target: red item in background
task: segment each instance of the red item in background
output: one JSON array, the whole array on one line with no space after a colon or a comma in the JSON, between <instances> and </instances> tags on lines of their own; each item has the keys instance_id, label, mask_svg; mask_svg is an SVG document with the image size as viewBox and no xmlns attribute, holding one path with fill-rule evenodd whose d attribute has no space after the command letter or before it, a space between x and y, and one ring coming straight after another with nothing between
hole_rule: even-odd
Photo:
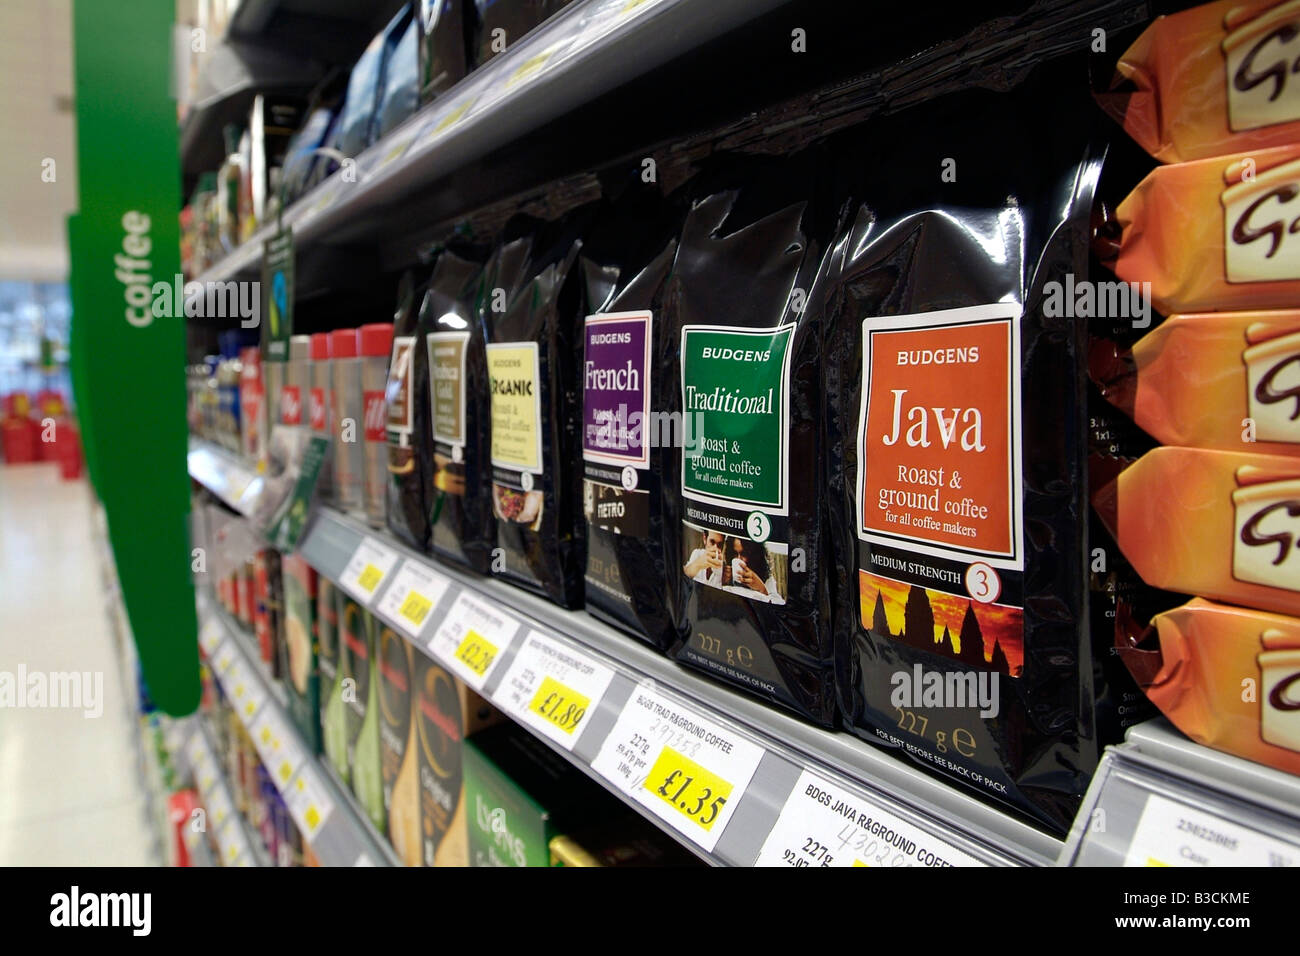
<instances>
[{"instance_id":1,"label":"red item in background","mask_svg":"<svg viewBox=\"0 0 1300 956\"><path fill-rule=\"evenodd\" d=\"M12 416L0 420L0 446L3 450L4 461L8 464L17 464L32 463L38 461L38 427L35 422L25 417Z\"/></svg>"},{"instance_id":2,"label":"red item in background","mask_svg":"<svg viewBox=\"0 0 1300 956\"><path fill-rule=\"evenodd\" d=\"M190 788L177 791L168 797L168 814L173 840L173 856L177 866L188 867L193 865L184 837L193 815L193 811L201 805L197 791Z\"/></svg>"}]
</instances>

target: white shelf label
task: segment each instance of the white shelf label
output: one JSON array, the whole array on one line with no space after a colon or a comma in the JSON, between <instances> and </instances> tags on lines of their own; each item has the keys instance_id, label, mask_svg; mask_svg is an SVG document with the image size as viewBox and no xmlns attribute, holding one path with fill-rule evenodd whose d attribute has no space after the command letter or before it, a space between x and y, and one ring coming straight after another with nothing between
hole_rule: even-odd
<instances>
[{"instance_id":1,"label":"white shelf label","mask_svg":"<svg viewBox=\"0 0 1300 956\"><path fill-rule=\"evenodd\" d=\"M199 644L205 655L210 659L215 656L222 643L224 636L223 630L216 620L208 618L202 627L199 634Z\"/></svg>"},{"instance_id":2,"label":"white shelf label","mask_svg":"<svg viewBox=\"0 0 1300 956\"><path fill-rule=\"evenodd\" d=\"M756 866L829 867L915 867L986 866L983 862L922 829L886 811L859 793L803 770L757 860Z\"/></svg>"},{"instance_id":3,"label":"white shelf label","mask_svg":"<svg viewBox=\"0 0 1300 956\"><path fill-rule=\"evenodd\" d=\"M750 782L764 753L763 749L713 719L700 714L644 683L635 688L592 766L596 772L707 851L711 852Z\"/></svg>"},{"instance_id":4,"label":"white shelf label","mask_svg":"<svg viewBox=\"0 0 1300 956\"><path fill-rule=\"evenodd\" d=\"M186 752L190 766L197 779L200 769L206 765L210 758L206 745L201 734L196 733L190 740L186 747Z\"/></svg>"},{"instance_id":5,"label":"white shelf label","mask_svg":"<svg viewBox=\"0 0 1300 956\"><path fill-rule=\"evenodd\" d=\"M584 727L587 716L596 710L614 675L614 671L579 649L531 629L526 635L504 678L494 693L494 702L503 709L567 749L572 750Z\"/></svg>"},{"instance_id":6,"label":"white shelf label","mask_svg":"<svg viewBox=\"0 0 1300 956\"><path fill-rule=\"evenodd\" d=\"M305 754L289 725L275 708L267 707L249 729L254 745L277 788L283 793L287 788L294 774L305 761Z\"/></svg>"},{"instance_id":7,"label":"white shelf label","mask_svg":"<svg viewBox=\"0 0 1300 956\"><path fill-rule=\"evenodd\" d=\"M1266 867L1295 866L1300 864L1300 848L1258 831L1224 819L1215 814L1151 793L1144 806L1125 858L1125 867L1169 866L1174 867Z\"/></svg>"},{"instance_id":8,"label":"white shelf label","mask_svg":"<svg viewBox=\"0 0 1300 956\"><path fill-rule=\"evenodd\" d=\"M223 831L218 833L217 840L218 848L223 866L240 866L244 860L251 858L252 852L241 826L236 825L230 827Z\"/></svg>"},{"instance_id":9,"label":"white shelf label","mask_svg":"<svg viewBox=\"0 0 1300 956\"><path fill-rule=\"evenodd\" d=\"M214 788L212 792L206 796L207 820L207 825L210 832L219 833L224 826L235 814L235 809L224 788Z\"/></svg>"},{"instance_id":10,"label":"white shelf label","mask_svg":"<svg viewBox=\"0 0 1300 956\"><path fill-rule=\"evenodd\" d=\"M238 660L238 653L230 642L225 642L217 650L213 659L215 671L219 679L226 675Z\"/></svg>"},{"instance_id":11,"label":"white shelf label","mask_svg":"<svg viewBox=\"0 0 1300 956\"><path fill-rule=\"evenodd\" d=\"M340 585L362 603L368 605L384 580L399 560L400 554L371 537L364 537L356 549L341 576Z\"/></svg>"},{"instance_id":12,"label":"white shelf label","mask_svg":"<svg viewBox=\"0 0 1300 956\"><path fill-rule=\"evenodd\" d=\"M222 680L222 684L233 707L241 721L247 726L265 702L268 693L260 678L241 660L237 659L228 670Z\"/></svg>"},{"instance_id":13,"label":"white shelf label","mask_svg":"<svg viewBox=\"0 0 1300 956\"><path fill-rule=\"evenodd\" d=\"M431 655L476 691L480 693L519 628L519 621L468 592L462 592L455 601L428 645Z\"/></svg>"},{"instance_id":14,"label":"white shelf label","mask_svg":"<svg viewBox=\"0 0 1300 956\"><path fill-rule=\"evenodd\" d=\"M406 559L394 575L391 583L377 609L414 639L419 639L430 623L433 609L438 605L451 583L446 576L418 562Z\"/></svg>"},{"instance_id":15,"label":"white shelf label","mask_svg":"<svg viewBox=\"0 0 1300 956\"><path fill-rule=\"evenodd\" d=\"M315 839L333 811L334 807L326 786L319 773L312 768L310 764L305 763L284 794L288 808L303 835L309 842Z\"/></svg>"}]
</instances>

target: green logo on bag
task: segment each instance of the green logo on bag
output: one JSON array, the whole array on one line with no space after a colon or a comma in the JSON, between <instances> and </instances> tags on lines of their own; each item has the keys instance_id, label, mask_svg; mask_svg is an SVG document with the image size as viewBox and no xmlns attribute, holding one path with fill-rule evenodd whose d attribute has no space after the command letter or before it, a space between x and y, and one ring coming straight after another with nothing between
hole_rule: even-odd
<instances>
[{"instance_id":1,"label":"green logo on bag","mask_svg":"<svg viewBox=\"0 0 1300 956\"><path fill-rule=\"evenodd\" d=\"M694 326L683 328L681 347L683 410L687 418L699 423L695 454L683 454L682 489L684 496L698 500L757 505L784 514L786 505L788 394L790 347L795 326L791 324L772 330L749 330L724 327Z\"/></svg>"}]
</instances>

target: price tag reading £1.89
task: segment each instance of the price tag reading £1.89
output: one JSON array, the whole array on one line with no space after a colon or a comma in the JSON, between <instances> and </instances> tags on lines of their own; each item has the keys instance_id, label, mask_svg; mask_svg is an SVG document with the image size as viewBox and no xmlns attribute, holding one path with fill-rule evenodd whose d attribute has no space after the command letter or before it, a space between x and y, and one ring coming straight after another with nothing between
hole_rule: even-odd
<instances>
[{"instance_id":1,"label":"price tag reading \u00a31.89","mask_svg":"<svg viewBox=\"0 0 1300 956\"><path fill-rule=\"evenodd\" d=\"M288 808L304 837L309 841L314 839L332 812L333 804L327 794L324 782L309 764L304 764L286 791L285 795Z\"/></svg>"},{"instance_id":2,"label":"price tag reading \u00a31.89","mask_svg":"<svg viewBox=\"0 0 1300 956\"><path fill-rule=\"evenodd\" d=\"M592 765L598 773L705 850L712 851L749 784L763 756L763 749L721 724L686 707L646 685L636 687Z\"/></svg>"},{"instance_id":3,"label":"price tag reading \u00a31.89","mask_svg":"<svg viewBox=\"0 0 1300 956\"><path fill-rule=\"evenodd\" d=\"M1215 814L1154 794L1149 794L1129 846L1124 865L1128 867L1222 867L1226 866L1271 867L1300 865L1300 848L1278 838L1227 820Z\"/></svg>"},{"instance_id":4,"label":"price tag reading \u00a31.89","mask_svg":"<svg viewBox=\"0 0 1300 956\"><path fill-rule=\"evenodd\" d=\"M877 807L856 792L816 776L803 770L755 864L759 866L826 867L931 867L987 865L941 839Z\"/></svg>"},{"instance_id":5,"label":"price tag reading \u00a31.89","mask_svg":"<svg viewBox=\"0 0 1300 956\"><path fill-rule=\"evenodd\" d=\"M476 691L480 693L519 628L519 621L467 592L458 596L428 646L431 654Z\"/></svg>"},{"instance_id":6,"label":"price tag reading \u00a31.89","mask_svg":"<svg viewBox=\"0 0 1300 956\"><path fill-rule=\"evenodd\" d=\"M598 705L613 677L613 671L580 651L531 629L526 635L507 672L494 694L494 703L571 751L584 726L584 718Z\"/></svg>"},{"instance_id":7,"label":"price tag reading \u00a31.89","mask_svg":"<svg viewBox=\"0 0 1300 956\"><path fill-rule=\"evenodd\" d=\"M421 636L429 622L431 612L438 604L449 586L449 578L415 561L407 559L393 576L393 580L381 601L378 610L416 640Z\"/></svg>"},{"instance_id":8,"label":"price tag reading \u00a31.89","mask_svg":"<svg viewBox=\"0 0 1300 956\"><path fill-rule=\"evenodd\" d=\"M399 553L370 537L365 537L357 547L339 579L341 586L366 606L372 600L379 587L399 560Z\"/></svg>"}]
</instances>

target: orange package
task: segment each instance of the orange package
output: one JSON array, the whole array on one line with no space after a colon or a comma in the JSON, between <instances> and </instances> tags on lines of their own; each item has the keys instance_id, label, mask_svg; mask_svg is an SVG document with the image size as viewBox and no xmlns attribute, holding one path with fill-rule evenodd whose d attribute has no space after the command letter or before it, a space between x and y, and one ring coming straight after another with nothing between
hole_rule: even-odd
<instances>
[{"instance_id":1,"label":"orange package","mask_svg":"<svg viewBox=\"0 0 1300 956\"><path fill-rule=\"evenodd\" d=\"M1154 587L1292 615L1300 615L1300 458L1169 447L1149 451L1098 492L1093 503L1129 562L1145 582Z\"/></svg>"},{"instance_id":2,"label":"orange package","mask_svg":"<svg viewBox=\"0 0 1300 956\"><path fill-rule=\"evenodd\" d=\"M1126 351L1108 340L1096 339L1090 352L1090 374L1105 397L1124 411L1149 434L1164 444L1268 454L1300 454L1300 311L1190 314L1172 316Z\"/></svg>"},{"instance_id":3,"label":"orange package","mask_svg":"<svg viewBox=\"0 0 1300 956\"><path fill-rule=\"evenodd\" d=\"M1293 308L1300 302L1300 144L1155 168L1120 205L1115 214L1122 231L1118 256L1112 267L1121 280L1151 283L1152 302L1161 313Z\"/></svg>"},{"instance_id":4,"label":"orange package","mask_svg":"<svg viewBox=\"0 0 1300 956\"><path fill-rule=\"evenodd\" d=\"M1098 95L1099 104L1145 149L1161 162L1180 162L1300 142L1300 72L1294 67L1300 55L1300 0L1223 0L1156 19L1119 60L1117 83L1127 79L1135 90Z\"/></svg>"},{"instance_id":5,"label":"orange package","mask_svg":"<svg viewBox=\"0 0 1300 956\"><path fill-rule=\"evenodd\" d=\"M1198 743L1294 774L1300 774L1300 619L1224 605L1198 598L1154 618L1151 627L1158 635L1159 650L1145 650L1121 645L1120 653L1148 697L1177 728Z\"/></svg>"}]
</instances>

